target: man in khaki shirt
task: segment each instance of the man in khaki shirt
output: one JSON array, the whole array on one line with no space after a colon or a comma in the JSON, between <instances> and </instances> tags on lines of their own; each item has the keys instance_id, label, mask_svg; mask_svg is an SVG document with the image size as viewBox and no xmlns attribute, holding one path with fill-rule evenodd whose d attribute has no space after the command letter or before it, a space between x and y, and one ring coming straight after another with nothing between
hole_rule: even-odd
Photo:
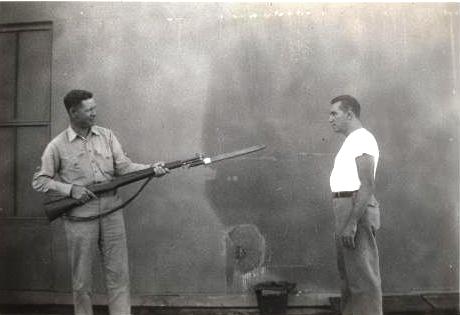
<instances>
[{"instance_id":1,"label":"man in khaki shirt","mask_svg":"<svg viewBox=\"0 0 460 315\"><path fill-rule=\"evenodd\" d=\"M114 177L153 166L156 178L165 175L168 171L160 161L152 165L134 163L125 155L119 142L111 130L95 125L96 111L96 103L91 92L80 90L71 90L63 100L69 116L70 126L53 139L47 146L43 154L40 170L34 175L32 186L38 192L58 194L79 200L81 205L70 211L64 218L64 223L71 265L75 315L93 315L91 298L92 292L92 268L94 252L99 251L104 268L108 295L109 310L111 315L130 315L130 303L128 259L124 219L122 210L97 219L86 221L80 218L101 214L121 205L122 201L115 191L96 196L84 186L110 180Z\"/></svg>"}]
</instances>

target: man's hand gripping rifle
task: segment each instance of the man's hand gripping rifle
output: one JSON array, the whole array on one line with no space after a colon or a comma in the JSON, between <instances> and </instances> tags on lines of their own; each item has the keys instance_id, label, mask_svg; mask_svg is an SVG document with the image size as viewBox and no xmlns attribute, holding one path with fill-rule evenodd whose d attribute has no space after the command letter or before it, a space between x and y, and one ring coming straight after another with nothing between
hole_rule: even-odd
<instances>
[{"instance_id":1,"label":"man's hand gripping rifle","mask_svg":"<svg viewBox=\"0 0 460 315\"><path fill-rule=\"evenodd\" d=\"M222 154L212 157L208 157L202 154L197 154L197 156L186 160L178 160L166 163L165 163L164 167L170 170L182 167L193 167L212 164L221 161L259 151L265 148L264 144L263 144L232 152ZM146 169L134 172L114 178L113 180L101 183L93 184L86 187L88 189L96 195L104 193L146 178L149 180L155 176L154 166ZM54 220L72 209L82 204L80 201L69 197L55 199L49 200L44 203L45 214L50 222ZM147 180L139 191L131 198L123 204L123 206L133 200L147 183ZM120 208L122 207L118 207L110 211L110 213Z\"/></svg>"}]
</instances>

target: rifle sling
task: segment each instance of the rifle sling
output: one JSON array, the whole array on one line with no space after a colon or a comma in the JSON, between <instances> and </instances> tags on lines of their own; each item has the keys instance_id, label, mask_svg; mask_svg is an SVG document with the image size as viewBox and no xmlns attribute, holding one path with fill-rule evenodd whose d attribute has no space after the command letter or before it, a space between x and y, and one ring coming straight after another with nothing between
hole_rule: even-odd
<instances>
[{"instance_id":1,"label":"rifle sling","mask_svg":"<svg viewBox=\"0 0 460 315\"><path fill-rule=\"evenodd\" d=\"M79 222L83 222L95 220L109 215L125 207L137 197L147 185L154 176L153 174L152 176L148 177L146 181L144 181L144 182L137 192L131 197L120 205L115 207L114 208L100 214L96 215L89 216L83 217L68 215L64 214L63 217L71 221Z\"/></svg>"}]
</instances>

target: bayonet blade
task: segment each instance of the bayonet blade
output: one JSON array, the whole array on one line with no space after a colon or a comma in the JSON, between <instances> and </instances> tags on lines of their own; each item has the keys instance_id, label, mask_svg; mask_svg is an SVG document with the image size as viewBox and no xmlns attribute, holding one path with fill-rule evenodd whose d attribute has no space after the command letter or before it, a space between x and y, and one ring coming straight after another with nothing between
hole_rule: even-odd
<instances>
[{"instance_id":1,"label":"bayonet blade","mask_svg":"<svg viewBox=\"0 0 460 315\"><path fill-rule=\"evenodd\" d=\"M239 150L231 152L221 154L203 159L204 164L211 164L225 160L233 158L252 153L265 149L267 147L264 145L258 145L254 146Z\"/></svg>"}]
</instances>

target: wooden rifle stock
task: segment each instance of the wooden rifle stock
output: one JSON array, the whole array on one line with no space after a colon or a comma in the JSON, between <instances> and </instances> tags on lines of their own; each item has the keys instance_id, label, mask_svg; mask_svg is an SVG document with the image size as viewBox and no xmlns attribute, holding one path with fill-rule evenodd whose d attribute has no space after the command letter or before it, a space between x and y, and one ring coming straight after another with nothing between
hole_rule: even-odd
<instances>
[{"instance_id":1,"label":"wooden rifle stock","mask_svg":"<svg viewBox=\"0 0 460 315\"><path fill-rule=\"evenodd\" d=\"M133 172L117 177L110 181L88 185L86 188L93 192L96 195L117 189L118 188L140 180L155 176L155 173L153 167L142 170ZM82 204L79 201L70 197L65 197L56 199L49 200L44 203L44 210L47 217L50 222L56 219L73 208ZM178 168L184 166L193 167L205 164L201 156L197 156L197 157L185 160L181 160L165 163L165 168L172 169Z\"/></svg>"}]
</instances>

